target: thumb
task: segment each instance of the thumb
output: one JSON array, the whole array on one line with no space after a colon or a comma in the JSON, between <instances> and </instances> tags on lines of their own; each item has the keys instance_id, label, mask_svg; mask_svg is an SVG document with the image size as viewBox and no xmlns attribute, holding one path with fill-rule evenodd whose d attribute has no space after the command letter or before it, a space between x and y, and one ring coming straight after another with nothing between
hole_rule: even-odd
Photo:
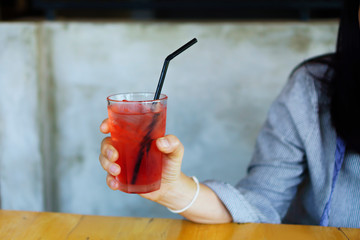
<instances>
[{"instance_id":1,"label":"thumb","mask_svg":"<svg viewBox=\"0 0 360 240\"><path fill-rule=\"evenodd\" d=\"M162 179L165 182L170 183L174 182L179 179L181 171L181 165L184 153L184 148L182 144L176 136L172 135L168 135L166 136L158 139L156 142L158 148L164 155L164 161Z\"/></svg>"},{"instance_id":2,"label":"thumb","mask_svg":"<svg viewBox=\"0 0 360 240\"><path fill-rule=\"evenodd\" d=\"M182 144L178 138L176 136L172 135L167 135L167 136L157 139L156 144L159 150L165 155L167 159L172 160L178 162L182 160L184 152L184 148Z\"/></svg>"}]
</instances>

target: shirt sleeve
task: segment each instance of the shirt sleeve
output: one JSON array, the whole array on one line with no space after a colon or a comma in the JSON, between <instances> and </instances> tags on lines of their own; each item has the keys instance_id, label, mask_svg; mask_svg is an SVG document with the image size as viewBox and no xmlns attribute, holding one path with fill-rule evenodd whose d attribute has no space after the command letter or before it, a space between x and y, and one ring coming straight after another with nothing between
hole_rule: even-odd
<instances>
[{"instance_id":1,"label":"shirt sleeve","mask_svg":"<svg viewBox=\"0 0 360 240\"><path fill-rule=\"evenodd\" d=\"M232 216L234 222L250 222L281 223L296 193L298 185L302 182L306 167L306 156L303 143L310 135L313 125L312 113L315 111L316 99L313 81L308 79L306 73L306 69L299 69L291 77L278 97L272 105L268 113L267 119L260 132L256 142L255 150L246 175L236 186L213 180L205 181L204 184L211 188L218 196Z\"/></svg>"}]
</instances>

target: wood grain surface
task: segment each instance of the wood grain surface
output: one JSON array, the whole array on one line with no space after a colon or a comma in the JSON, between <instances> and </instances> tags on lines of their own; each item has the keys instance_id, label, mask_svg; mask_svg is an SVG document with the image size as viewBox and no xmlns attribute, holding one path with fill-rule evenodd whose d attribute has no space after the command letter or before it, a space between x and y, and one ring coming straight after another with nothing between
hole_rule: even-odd
<instances>
[{"instance_id":1,"label":"wood grain surface","mask_svg":"<svg viewBox=\"0 0 360 240\"><path fill-rule=\"evenodd\" d=\"M236 223L212 225L198 224L184 220L149 218L119 217L96 216L45 212L36 212L18 211L0 210L0 239L5 240L24 239L28 240L37 239L35 240L78 239L83 240L100 239L108 240L115 239L128 239L132 240L151 239L179 239L190 240L194 239L219 240L237 239L250 240L254 239L281 240L309 240L314 239L335 240L360 240L360 229L311 226L294 225L258 224L253 223L245 224L236 224Z\"/></svg>"}]
</instances>

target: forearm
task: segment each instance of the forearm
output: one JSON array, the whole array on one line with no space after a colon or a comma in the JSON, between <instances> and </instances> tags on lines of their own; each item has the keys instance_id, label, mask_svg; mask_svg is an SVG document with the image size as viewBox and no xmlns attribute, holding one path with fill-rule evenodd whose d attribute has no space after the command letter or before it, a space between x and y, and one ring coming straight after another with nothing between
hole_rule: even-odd
<instances>
[{"instance_id":1,"label":"forearm","mask_svg":"<svg viewBox=\"0 0 360 240\"><path fill-rule=\"evenodd\" d=\"M200 184L200 191L198 196L196 200L192 206L184 212L180 214L186 218L194 222L211 224L212 223L224 223L231 222L232 218L230 214L226 208L221 201L213 191L208 187L206 185ZM192 200L195 194L196 190L196 185L193 180L182 173L178 182L175 187L169 190L164 196L160 198L157 202L171 209L176 210L181 209L188 205Z\"/></svg>"}]
</instances>

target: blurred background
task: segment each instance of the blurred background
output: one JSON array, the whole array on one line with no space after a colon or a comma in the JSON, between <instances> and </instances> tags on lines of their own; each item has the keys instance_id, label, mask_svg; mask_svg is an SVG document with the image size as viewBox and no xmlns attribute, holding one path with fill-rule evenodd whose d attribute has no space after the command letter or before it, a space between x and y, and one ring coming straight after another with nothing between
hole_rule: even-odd
<instances>
[{"instance_id":1,"label":"blurred background","mask_svg":"<svg viewBox=\"0 0 360 240\"><path fill-rule=\"evenodd\" d=\"M195 175L201 180L214 179L235 184L244 176L254 148L256 137L266 117L270 104L280 92L293 68L298 64L309 57L334 51L341 3L337 0L285 0L191 1L59 0L1 0L0 5L0 206L4 209L69 212L74 213L123 216L162 217L179 218L163 207L137 196L108 189L105 182L105 174L98 161L100 142L104 136L99 131L99 125L107 115L105 98L112 93L135 91L155 91L163 62L166 56L195 36L199 42L171 62L163 90L169 96L167 122L167 132L178 136L185 146L185 154L182 169L187 175Z\"/></svg>"}]
</instances>

